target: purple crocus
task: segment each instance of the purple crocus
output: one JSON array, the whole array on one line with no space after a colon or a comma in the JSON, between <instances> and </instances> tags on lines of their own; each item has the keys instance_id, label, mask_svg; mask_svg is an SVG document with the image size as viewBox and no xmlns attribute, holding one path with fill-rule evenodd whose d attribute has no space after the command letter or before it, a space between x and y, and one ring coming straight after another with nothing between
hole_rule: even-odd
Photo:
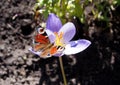
<instances>
[{"instance_id":1,"label":"purple crocus","mask_svg":"<svg viewBox=\"0 0 120 85\"><path fill-rule=\"evenodd\" d=\"M63 33L63 42L65 45L65 51L64 49L63 54L70 55L71 54L75 54L80 52L86 49L91 43L90 41L84 39L80 39L75 41L70 41L74 36L76 32L76 29L73 23L71 22L69 22L65 24L62 26L62 24L60 20L55 14L51 13L52 14L49 14L46 25L46 31L50 31L46 33L50 34L49 35L49 38L51 42L54 42L55 38L54 32L57 32L58 34Z\"/></svg>"},{"instance_id":2,"label":"purple crocus","mask_svg":"<svg viewBox=\"0 0 120 85\"><path fill-rule=\"evenodd\" d=\"M71 41L71 40L74 36L76 32L76 29L73 23L72 22L68 22L62 26L61 20L54 14L53 13L49 14L46 24L46 32L50 41L50 43L54 43L54 45L63 47L65 48L61 50L52 56L61 56L65 54L65 55L69 55L78 53L86 49L91 43L90 41L84 39L80 39L75 41ZM38 52L34 52L32 51L33 53L38 54L39 54Z\"/></svg>"}]
</instances>

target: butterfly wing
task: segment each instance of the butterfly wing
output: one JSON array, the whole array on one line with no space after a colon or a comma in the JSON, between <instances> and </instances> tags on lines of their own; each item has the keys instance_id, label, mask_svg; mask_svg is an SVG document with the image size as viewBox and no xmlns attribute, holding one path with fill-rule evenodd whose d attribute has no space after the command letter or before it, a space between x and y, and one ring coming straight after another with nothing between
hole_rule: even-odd
<instances>
[{"instance_id":1,"label":"butterfly wing","mask_svg":"<svg viewBox=\"0 0 120 85\"><path fill-rule=\"evenodd\" d=\"M34 51L39 51L43 49L44 49L44 47L48 44L44 44L36 43L33 47Z\"/></svg>"},{"instance_id":2,"label":"butterfly wing","mask_svg":"<svg viewBox=\"0 0 120 85\"><path fill-rule=\"evenodd\" d=\"M57 48L55 48L53 43L50 43L50 41L48 37L46 32L45 32L43 28L38 28L36 34L34 38L34 42L32 43L34 43L33 48L34 51L39 52L40 52L39 56L43 58L51 57L57 50L55 49Z\"/></svg>"},{"instance_id":3,"label":"butterfly wing","mask_svg":"<svg viewBox=\"0 0 120 85\"><path fill-rule=\"evenodd\" d=\"M43 47L41 54L40 52L40 57L45 57L43 58L50 57L52 56L51 52L51 48L55 45L51 44L46 45L44 48Z\"/></svg>"},{"instance_id":4,"label":"butterfly wing","mask_svg":"<svg viewBox=\"0 0 120 85\"><path fill-rule=\"evenodd\" d=\"M48 37L46 31L45 33L45 29L40 26L39 26L36 31L35 33L35 37L34 38L35 42L43 44L47 44L51 42L50 41Z\"/></svg>"},{"instance_id":5,"label":"butterfly wing","mask_svg":"<svg viewBox=\"0 0 120 85\"><path fill-rule=\"evenodd\" d=\"M57 54L61 54L63 52L64 48L65 47L60 46L56 46L52 43L50 43L50 41L47 35L47 34L44 29L39 27L37 30L36 34L34 38L34 44L33 48L35 52L40 53L38 55L43 58L47 58Z\"/></svg>"}]
</instances>

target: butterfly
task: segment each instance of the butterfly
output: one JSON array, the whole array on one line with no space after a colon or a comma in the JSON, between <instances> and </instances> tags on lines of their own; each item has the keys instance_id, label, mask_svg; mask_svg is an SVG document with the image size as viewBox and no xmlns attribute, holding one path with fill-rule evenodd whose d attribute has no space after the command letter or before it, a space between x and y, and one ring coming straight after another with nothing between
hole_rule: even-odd
<instances>
[{"instance_id":1,"label":"butterfly","mask_svg":"<svg viewBox=\"0 0 120 85\"><path fill-rule=\"evenodd\" d=\"M48 37L46 32L45 29L40 26L36 29L35 35L33 41L33 49L34 51L40 53L38 55L43 58L46 58L54 56L53 55L61 53L65 48L62 46L58 46L53 43L51 43L49 37Z\"/></svg>"}]
</instances>

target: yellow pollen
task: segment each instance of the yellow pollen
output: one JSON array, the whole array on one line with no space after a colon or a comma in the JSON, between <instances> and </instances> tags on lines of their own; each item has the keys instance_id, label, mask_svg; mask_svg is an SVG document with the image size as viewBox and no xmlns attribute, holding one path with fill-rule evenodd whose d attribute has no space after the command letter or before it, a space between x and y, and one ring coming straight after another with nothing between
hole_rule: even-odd
<instances>
[{"instance_id":1,"label":"yellow pollen","mask_svg":"<svg viewBox=\"0 0 120 85\"><path fill-rule=\"evenodd\" d=\"M55 45L60 46L64 46L63 39L63 33L62 32L59 34L56 32L54 33L56 37L55 41Z\"/></svg>"}]
</instances>

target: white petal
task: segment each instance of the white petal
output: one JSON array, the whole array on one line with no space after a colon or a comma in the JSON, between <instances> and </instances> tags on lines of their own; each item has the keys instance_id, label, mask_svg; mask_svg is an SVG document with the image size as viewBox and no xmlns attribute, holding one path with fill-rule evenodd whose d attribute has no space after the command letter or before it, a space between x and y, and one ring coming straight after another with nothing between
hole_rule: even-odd
<instances>
[{"instance_id":1,"label":"white petal","mask_svg":"<svg viewBox=\"0 0 120 85\"><path fill-rule=\"evenodd\" d=\"M74 54L78 53L86 49L91 43L90 41L83 39L82 39L75 41L71 41L70 43L66 45L64 53L65 54L67 55Z\"/></svg>"}]
</instances>

